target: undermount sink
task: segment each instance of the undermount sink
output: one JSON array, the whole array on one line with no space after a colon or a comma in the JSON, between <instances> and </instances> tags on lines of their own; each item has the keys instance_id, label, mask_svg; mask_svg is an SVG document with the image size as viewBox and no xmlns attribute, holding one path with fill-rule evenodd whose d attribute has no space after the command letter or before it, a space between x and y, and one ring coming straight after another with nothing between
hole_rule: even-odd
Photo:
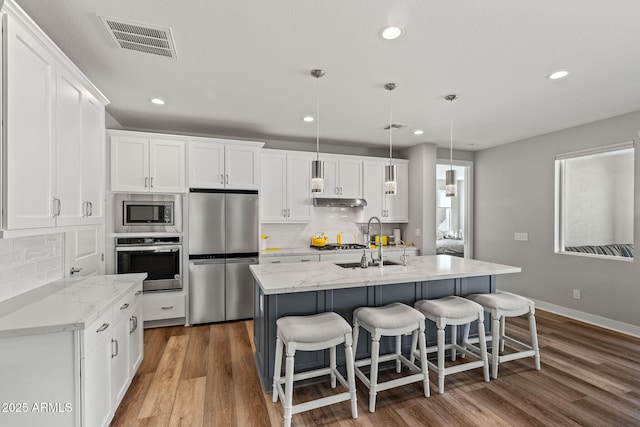
<instances>
[{"instance_id":1,"label":"undermount sink","mask_svg":"<svg viewBox=\"0 0 640 427\"><path fill-rule=\"evenodd\" d=\"M361 262L354 262L350 263L336 263L334 264L343 268L361 268L360 263ZM383 260L383 265L400 265L400 263L392 261L387 260ZM369 263L369 267L377 267L378 265L373 266Z\"/></svg>"}]
</instances>

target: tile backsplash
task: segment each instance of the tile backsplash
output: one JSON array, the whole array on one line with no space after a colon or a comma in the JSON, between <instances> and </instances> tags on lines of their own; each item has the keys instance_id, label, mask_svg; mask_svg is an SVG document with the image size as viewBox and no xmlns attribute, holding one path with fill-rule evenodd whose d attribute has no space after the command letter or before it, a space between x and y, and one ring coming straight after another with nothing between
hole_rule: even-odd
<instances>
[{"instance_id":1,"label":"tile backsplash","mask_svg":"<svg viewBox=\"0 0 640 427\"><path fill-rule=\"evenodd\" d=\"M64 234L53 234L9 239L0 239L0 302L64 277Z\"/></svg>"},{"instance_id":2,"label":"tile backsplash","mask_svg":"<svg viewBox=\"0 0 640 427\"><path fill-rule=\"evenodd\" d=\"M342 232L341 243L350 243L363 243L363 235L360 227L367 224L368 218L364 218L362 209L354 208L328 207L314 207L312 214L312 221L308 223L292 224L285 223L281 224L262 224L262 233L269 236L268 247L289 248L306 247L310 245L310 237L318 232L326 232L329 243L335 243L337 239L337 234ZM393 224L383 224L383 234L391 235L394 229L399 227ZM372 226L372 232L377 233L377 224Z\"/></svg>"}]
</instances>

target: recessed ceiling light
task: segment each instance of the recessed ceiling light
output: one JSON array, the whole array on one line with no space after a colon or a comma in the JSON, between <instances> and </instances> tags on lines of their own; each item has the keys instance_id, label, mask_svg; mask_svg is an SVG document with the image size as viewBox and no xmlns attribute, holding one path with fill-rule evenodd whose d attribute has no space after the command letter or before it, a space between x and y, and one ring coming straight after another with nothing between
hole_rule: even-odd
<instances>
[{"instance_id":1,"label":"recessed ceiling light","mask_svg":"<svg viewBox=\"0 0 640 427\"><path fill-rule=\"evenodd\" d=\"M401 28L392 26L393 27L388 27L383 30L382 35L383 38L388 40L392 40L397 38L402 34L402 30Z\"/></svg>"},{"instance_id":2,"label":"recessed ceiling light","mask_svg":"<svg viewBox=\"0 0 640 427\"><path fill-rule=\"evenodd\" d=\"M549 75L548 78L553 80L560 79L561 79L568 76L570 73L569 71L565 70L559 70Z\"/></svg>"},{"instance_id":3,"label":"recessed ceiling light","mask_svg":"<svg viewBox=\"0 0 640 427\"><path fill-rule=\"evenodd\" d=\"M306 116L302 119L306 122L313 122L314 120L315 119L311 116Z\"/></svg>"},{"instance_id":4,"label":"recessed ceiling light","mask_svg":"<svg viewBox=\"0 0 640 427\"><path fill-rule=\"evenodd\" d=\"M424 133L423 130L418 130L420 129L416 130L413 132L415 136L416 135L422 135Z\"/></svg>"},{"instance_id":5,"label":"recessed ceiling light","mask_svg":"<svg viewBox=\"0 0 640 427\"><path fill-rule=\"evenodd\" d=\"M166 102L162 99L158 98L154 98L150 100L150 102L156 105L164 105L165 103Z\"/></svg>"}]
</instances>

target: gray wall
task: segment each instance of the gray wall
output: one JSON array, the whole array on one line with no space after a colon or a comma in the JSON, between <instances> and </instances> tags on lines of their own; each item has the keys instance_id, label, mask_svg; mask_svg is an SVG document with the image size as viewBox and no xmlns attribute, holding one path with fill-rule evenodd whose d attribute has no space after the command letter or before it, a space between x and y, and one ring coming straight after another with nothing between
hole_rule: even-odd
<instances>
[{"instance_id":1,"label":"gray wall","mask_svg":"<svg viewBox=\"0 0 640 427\"><path fill-rule=\"evenodd\" d=\"M640 312L638 305L640 298L640 257L634 262L554 254L554 161L557 154L639 139L640 111L476 152L475 161L475 258L522 267L522 273L499 276L497 282L498 289L512 291L545 302L632 325L640 326ZM640 218L640 174L635 173L634 238L637 244ZM514 241L514 232L525 232L529 234L529 241ZM581 289L582 300L572 300L572 289ZM638 169L638 150L636 150L635 164Z\"/></svg>"},{"instance_id":2,"label":"gray wall","mask_svg":"<svg viewBox=\"0 0 640 427\"><path fill-rule=\"evenodd\" d=\"M435 144L427 143L422 143L409 148L408 155L410 161L409 170L409 223L402 227L402 234L407 243L412 243L419 247L422 255L430 255L435 254L436 248L435 242L436 200L436 174L437 152ZM420 235L416 234L418 230Z\"/></svg>"}]
</instances>

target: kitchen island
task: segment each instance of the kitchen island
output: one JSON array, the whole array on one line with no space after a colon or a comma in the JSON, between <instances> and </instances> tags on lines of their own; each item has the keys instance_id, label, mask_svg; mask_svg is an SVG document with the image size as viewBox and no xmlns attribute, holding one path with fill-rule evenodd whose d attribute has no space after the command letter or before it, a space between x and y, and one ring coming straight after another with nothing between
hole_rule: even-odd
<instances>
[{"instance_id":1,"label":"kitchen island","mask_svg":"<svg viewBox=\"0 0 640 427\"><path fill-rule=\"evenodd\" d=\"M254 339L256 350L255 356L260 378L265 391L271 391L275 352L276 320L282 316L295 315L306 315L329 311L337 312L352 324L352 311L361 306L380 306L394 302L401 302L411 306L418 300L439 298L451 295L464 296L473 293L491 293L496 291L495 275L521 272L521 268L487 262L444 255L410 257L408 265L387 265L383 267L355 268L343 268L330 262L252 265L250 269L255 279L254 300ZM324 366L328 360L328 351L296 353L296 370L306 370ZM363 330L359 337L356 359L369 357L370 336ZM389 352L394 348L394 339L385 337L380 342L380 353ZM435 345L436 329L427 323L427 345ZM403 351L408 351L411 337L404 337L403 342ZM345 364L338 356L338 365ZM344 354L339 350L338 355Z\"/></svg>"}]
</instances>

